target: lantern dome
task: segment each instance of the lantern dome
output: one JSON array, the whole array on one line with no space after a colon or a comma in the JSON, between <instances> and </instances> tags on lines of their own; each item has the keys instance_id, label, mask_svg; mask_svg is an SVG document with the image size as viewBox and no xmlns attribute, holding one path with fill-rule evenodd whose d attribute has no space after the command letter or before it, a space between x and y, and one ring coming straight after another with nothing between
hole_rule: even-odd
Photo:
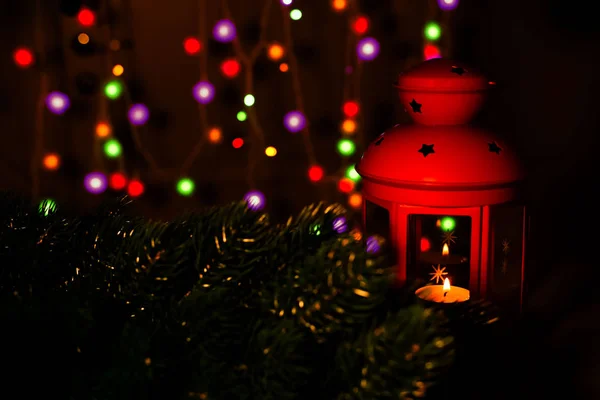
<instances>
[{"instance_id":1,"label":"lantern dome","mask_svg":"<svg viewBox=\"0 0 600 400\"><path fill-rule=\"evenodd\" d=\"M517 184L525 178L518 158L506 144L490 132L466 125L482 106L489 83L482 74L459 63L444 59L436 59L425 62L401 75L396 85L403 105L416 123L409 126L395 126L378 137L366 150L356 168L363 179L364 196L408 205L449 206L455 207L494 204L511 201L517 196Z\"/></svg>"},{"instance_id":2,"label":"lantern dome","mask_svg":"<svg viewBox=\"0 0 600 400\"><path fill-rule=\"evenodd\" d=\"M468 123L480 109L485 99L486 92L490 85L485 76L476 70L465 66L461 63L446 59L431 59L401 74L396 84L401 102L414 121L420 124L433 126L438 125L454 125Z\"/></svg>"},{"instance_id":3,"label":"lantern dome","mask_svg":"<svg viewBox=\"0 0 600 400\"><path fill-rule=\"evenodd\" d=\"M504 143L487 131L467 126L446 126L432 127L414 125L405 127L397 126L380 135L365 151L356 169L365 180L372 180L396 186L400 185L446 188L471 188L504 185L521 181L524 175L517 157Z\"/></svg>"}]
</instances>

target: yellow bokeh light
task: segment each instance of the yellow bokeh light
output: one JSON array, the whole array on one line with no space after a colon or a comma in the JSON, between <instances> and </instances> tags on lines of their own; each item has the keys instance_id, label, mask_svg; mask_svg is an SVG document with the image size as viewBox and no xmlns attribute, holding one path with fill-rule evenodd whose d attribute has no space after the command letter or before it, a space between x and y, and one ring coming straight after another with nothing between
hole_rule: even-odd
<instances>
[{"instance_id":1,"label":"yellow bokeh light","mask_svg":"<svg viewBox=\"0 0 600 400\"><path fill-rule=\"evenodd\" d=\"M277 149L275 148L276 147L270 146L265 149L265 154L269 157L274 157L277 153Z\"/></svg>"},{"instance_id":2,"label":"yellow bokeh light","mask_svg":"<svg viewBox=\"0 0 600 400\"><path fill-rule=\"evenodd\" d=\"M332 8L337 11L342 11L346 9L347 5L347 0L332 0Z\"/></svg>"},{"instance_id":3,"label":"yellow bokeh light","mask_svg":"<svg viewBox=\"0 0 600 400\"><path fill-rule=\"evenodd\" d=\"M100 138L105 138L111 135L111 129L110 127L107 123L103 122L99 122L96 126L96 136Z\"/></svg>"},{"instance_id":4,"label":"yellow bokeh light","mask_svg":"<svg viewBox=\"0 0 600 400\"><path fill-rule=\"evenodd\" d=\"M211 143L220 143L222 139L222 132L219 128L215 127L214 127L209 130L208 134L208 138Z\"/></svg>"},{"instance_id":5,"label":"yellow bokeh light","mask_svg":"<svg viewBox=\"0 0 600 400\"><path fill-rule=\"evenodd\" d=\"M78 36L78 41L80 44L84 44L84 45L89 43L90 39L90 37L85 33L80 33Z\"/></svg>"},{"instance_id":6,"label":"yellow bokeh light","mask_svg":"<svg viewBox=\"0 0 600 400\"><path fill-rule=\"evenodd\" d=\"M346 134L354 134L356 130L357 126L355 121L350 119L349 119L342 121L341 128L342 132Z\"/></svg>"},{"instance_id":7,"label":"yellow bokeh light","mask_svg":"<svg viewBox=\"0 0 600 400\"><path fill-rule=\"evenodd\" d=\"M287 63L284 63L280 64L279 68L281 72L287 72L289 69L289 67Z\"/></svg>"},{"instance_id":8,"label":"yellow bokeh light","mask_svg":"<svg viewBox=\"0 0 600 400\"><path fill-rule=\"evenodd\" d=\"M277 43L272 43L268 48L268 49L267 53L269 58L273 61L277 61L281 59L284 55L285 52L284 47Z\"/></svg>"},{"instance_id":9,"label":"yellow bokeh light","mask_svg":"<svg viewBox=\"0 0 600 400\"><path fill-rule=\"evenodd\" d=\"M122 65L118 64L114 66L112 70L113 75L117 77L122 75L124 72L124 68Z\"/></svg>"},{"instance_id":10,"label":"yellow bokeh light","mask_svg":"<svg viewBox=\"0 0 600 400\"><path fill-rule=\"evenodd\" d=\"M362 195L358 193L354 193L349 196L348 201L349 206L356 209L361 207L363 199L362 200Z\"/></svg>"}]
</instances>

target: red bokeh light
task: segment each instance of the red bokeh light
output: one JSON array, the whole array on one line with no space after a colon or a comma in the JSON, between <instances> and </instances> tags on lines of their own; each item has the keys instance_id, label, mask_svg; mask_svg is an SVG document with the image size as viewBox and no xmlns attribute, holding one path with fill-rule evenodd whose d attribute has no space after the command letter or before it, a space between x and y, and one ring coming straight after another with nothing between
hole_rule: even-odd
<instances>
[{"instance_id":1,"label":"red bokeh light","mask_svg":"<svg viewBox=\"0 0 600 400\"><path fill-rule=\"evenodd\" d=\"M241 148L243 145L244 144L244 140L240 138L235 138L232 142L232 146L237 149Z\"/></svg>"},{"instance_id":2,"label":"red bokeh light","mask_svg":"<svg viewBox=\"0 0 600 400\"><path fill-rule=\"evenodd\" d=\"M89 27L93 26L96 20L96 17L94 12L89 9L85 8L82 8L77 15L77 19L80 25L84 26L85 27Z\"/></svg>"},{"instance_id":3,"label":"red bokeh light","mask_svg":"<svg viewBox=\"0 0 600 400\"><path fill-rule=\"evenodd\" d=\"M183 44L184 50L188 55L192 55L196 54L201 51L202 45L201 43L197 38L193 37L188 37L184 40Z\"/></svg>"},{"instance_id":4,"label":"red bokeh light","mask_svg":"<svg viewBox=\"0 0 600 400\"><path fill-rule=\"evenodd\" d=\"M360 16L355 19L352 24L352 29L357 35L361 35L366 33L369 27L369 19L363 16Z\"/></svg>"},{"instance_id":5,"label":"red bokeh light","mask_svg":"<svg viewBox=\"0 0 600 400\"><path fill-rule=\"evenodd\" d=\"M220 68L221 71L224 76L231 79L232 78L236 77L239 73L241 69L241 66L239 62L235 59L226 59L221 63Z\"/></svg>"},{"instance_id":6,"label":"red bokeh light","mask_svg":"<svg viewBox=\"0 0 600 400\"><path fill-rule=\"evenodd\" d=\"M132 197L137 197L143 194L145 189L144 185L141 181L137 180L133 180L129 182L127 189L128 195Z\"/></svg>"},{"instance_id":7,"label":"red bokeh light","mask_svg":"<svg viewBox=\"0 0 600 400\"><path fill-rule=\"evenodd\" d=\"M114 173L110 176L109 181L109 185L111 189L116 190L121 190L125 188L127 184L127 179L125 175L121 173Z\"/></svg>"},{"instance_id":8,"label":"red bokeh light","mask_svg":"<svg viewBox=\"0 0 600 400\"><path fill-rule=\"evenodd\" d=\"M428 60L436 58L441 58L441 53L439 48L435 45L431 44L426 44L423 51L424 59Z\"/></svg>"},{"instance_id":9,"label":"red bokeh light","mask_svg":"<svg viewBox=\"0 0 600 400\"><path fill-rule=\"evenodd\" d=\"M345 193L349 193L354 189L355 185L353 181L347 178L342 178L338 183L338 188L340 192Z\"/></svg>"},{"instance_id":10,"label":"red bokeh light","mask_svg":"<svg viewBox=\"0 0 600 400\"><path fill-rule=\"evenodd\" d=\"M349 118L355 117L359 112L360 109L358 103L357 103L353 101L348 101L344 103L343 108L343 112L346 117Z\"/></svg>"},{"instance_id":11,"label":"red bokeh light","mask_svg":"<svg viewBox=\"0 0 600 400\"><path fill-rule=\"evenodd\" d=\"M312 182L316 182L320 181L323 178L324 174L324 170L319 166L313 166L309 168L308 173L309 178Z\"/></svg>"},{"instance_id":12,"label":"red bokeh light","mask_svg":"<svg viewBox=\"0 0 600 400\"><path fill-rule=\"evenodd\" d=\"M19 67L26 68L32 65L34 61L34 56L31 50L27 48L21 47L14 51L13 56L14 61Z\"/></svg>"}]
</instances>

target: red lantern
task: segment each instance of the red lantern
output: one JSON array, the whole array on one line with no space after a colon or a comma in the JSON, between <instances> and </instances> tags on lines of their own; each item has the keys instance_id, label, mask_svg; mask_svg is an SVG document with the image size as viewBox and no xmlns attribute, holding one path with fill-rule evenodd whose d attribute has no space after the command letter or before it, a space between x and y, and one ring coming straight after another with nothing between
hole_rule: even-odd
<instances>
[{"instance_id":1,"label":"red lantern","mask_svg":"<svg viewBox=\"0 0 600 400\"><path fill-rule=\"evenodd\" d=\"M526 210L520 199L519 189L524 177L518 158L504 142L489 132L466 125L480 109L489 85L484 76L472 69L446 59L435 59L425 62L400 76L397 86L402 104L417 124L393 127L378 137L367 149L356 169L363 179L363 220L366 232L388 235L398 251L398 279L400 283L422 280L428 283L441 285L447 277L453 287L468 289L471 298L489 298L508 307L522 305L526 234L528 227Z\"/></svg>"}]
</instances>

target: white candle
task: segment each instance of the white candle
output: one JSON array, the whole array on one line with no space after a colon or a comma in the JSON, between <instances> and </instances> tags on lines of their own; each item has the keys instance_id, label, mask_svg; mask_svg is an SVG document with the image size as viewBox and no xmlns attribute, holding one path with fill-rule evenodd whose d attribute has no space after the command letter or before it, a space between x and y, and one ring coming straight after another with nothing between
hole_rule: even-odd
<instances>
[{"instance_id":1,"label":"white candle","mask_svg":"<svg viewBox=\"0 0 600 400\"><path fill-rule=\"evenodd\" d=\"M424 300L439 303L454 303L467 301L470 297L470 291L466 289L454 286L452 287L448 278L445 278L443 285L430 285L422 287L416 290L415 294L420 298Z\"/></svg>"}]
</instances>

